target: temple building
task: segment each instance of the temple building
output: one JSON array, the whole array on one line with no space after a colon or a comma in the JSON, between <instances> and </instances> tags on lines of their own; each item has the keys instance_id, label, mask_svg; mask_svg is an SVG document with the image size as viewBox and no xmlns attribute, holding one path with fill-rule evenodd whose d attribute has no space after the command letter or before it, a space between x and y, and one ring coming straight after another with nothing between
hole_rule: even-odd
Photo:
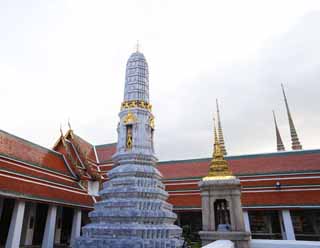
<instances>
[{"instance_id":1,"label":"temple building","mask_svg":"<svg viewBox=\"0 0 320 248\"><path fill-rule=\"evenodd\" d=\"M111 157L117 152L117 143L94 145L80 137L69 125L69 130L61 135L51 149L43 147L4 131L0 129L0 246L10 247L31 246L53 247L55 245L70 245L73 240L81 235L81 227L89 223L88 213L94 209L94 204L101 200L98 193L102 188L102 184L109 180L107 174L115 165ZM222 151L232 172L240 181L242 188L241 201L246 230L251 232L252 238L303 240L320 240L320 149L306 150L302 148L289 107L288 100L283 87L283 93L287 111L292 143L292 150L285 150L275 116L274 114L275 134L275 152L234 156L227 149L228 140L224 140L222 127L223 113L217 104L217 132ZM199 240L198 234L202 226L201 196L198 182L208 174L212 157L208 154L208 158L203 158L157 162L156 168L163 174L162 182L169 195L168 202L173 205L173 210L178 216L176 223L194 240ZM126 143L118 144L127 148L132 147L131 134L136 131L130 128L125 131ZM121 110L126 110L128 104L125 100ZM153 120L149 121L149 125L152 131ZM128 102L133 95L127 94ZM145 105L146 110L152 106ZM147 98L141 102L149 102ZM122 112L128 115L127 111Z\"/></svg>"}]
</instances>

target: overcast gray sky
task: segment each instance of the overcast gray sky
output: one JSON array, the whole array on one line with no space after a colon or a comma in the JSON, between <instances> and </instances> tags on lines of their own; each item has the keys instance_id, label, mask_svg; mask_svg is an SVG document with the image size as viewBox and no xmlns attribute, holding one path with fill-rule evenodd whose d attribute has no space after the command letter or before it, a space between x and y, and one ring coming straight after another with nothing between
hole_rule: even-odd
<instances>
[{"instance_id":1,"label":"overcast gray sky","mask_svg":"<svg viewBox=\"0 0 320 248\"><path fill-rule=\"evenodd\" d=\"M150 74L150 93L156 119L156 132L155 143L159 160L194 158L211 156L212 142L212 115L215 110L215 99L219 98L226 145L229 154L245 154L275 151L275 135L271 109L276 110L279 126L286 148L290 149L289 129L280 84L284 82L292 113L301 142L306 149L319 148L320 38L320 1L294 0L210 1L162 0L127 1L83 0L0 0L0 128L11 133L47 147L52 147L59 134L60 122L66 132L69 117L75 132L93 144L116 142L116 127L123 94L126 61L134 49L136 40L140 40L141 46L149 64Z\"/></svg>"}]
</instances>

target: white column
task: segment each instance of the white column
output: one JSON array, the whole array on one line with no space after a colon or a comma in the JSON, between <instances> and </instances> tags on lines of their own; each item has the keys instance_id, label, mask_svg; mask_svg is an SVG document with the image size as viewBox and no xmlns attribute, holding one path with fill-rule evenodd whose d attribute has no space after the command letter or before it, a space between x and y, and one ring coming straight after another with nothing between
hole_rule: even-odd
<instances>
[{"instance_id":1,"label":"white column","mask_svg":"<svg viewBox=\"0 0 320 248\"><path fill-rule=\"evenodd\" d=\"M46 222L45 230L43 239L42 244L42 248L53 248L54 242L55 228L57 211L57 207L53 205L49 205L49 207Z\"/></svg>"},{"instance_id":2,"label":"white column","mask_svg":"<svg viewBox=\"0 0 320 248\"><path fill-rule=\"evenodd\" d=\"M32 245L34 231L36 214L36 204L34 203L28 203L26 209L23 225L23 230L21 240L21 244L24 245Z\"/></svg>"},{"instance_id":3,"label":"white column","mask_svg":"<svg viewBox=\"0 0 320 248\"><path fill-rule=\"evenodd\" d=\"M19 247L20 243L21 233L25 207L25 202L20 200L15 200L15 203L11 220L10 225L9 232L6 243L6 248L15 248Z\"/></svg>"},{"instance_id":4,"label":"white column","mask_svg":"<svg viewBox=\"0 0 320 248\"><path fill-rule=\"evenodd\" d=\"M81 209L74 209L74 212L72 225L71 240L71 245L75 239L80 236L81 226L81 220L82 214Z\"/></svg>"},{"instance_id":5,"label":"white column","mask_svg":"<svg viewBox=\"0 0 320 248\"><path fill-rule=\"evenodd\" d=\"M283 210L281 211L282 215L282 218L284 226L286 237L287 240L295 240L295 235L293 226L290 211L288 210Z\"/></svg>"},{"instance_id":6,"label":"white column","mask_svg":"<svg viewBox=\"0 0 320 248\"><path fill-rule=\"evenodd\" d=\"M244 210L243 213L244 223L245 227L245 231L250 232L251 232L250 223L249 218L248 211Z\"/></svg>"}]
</instances>

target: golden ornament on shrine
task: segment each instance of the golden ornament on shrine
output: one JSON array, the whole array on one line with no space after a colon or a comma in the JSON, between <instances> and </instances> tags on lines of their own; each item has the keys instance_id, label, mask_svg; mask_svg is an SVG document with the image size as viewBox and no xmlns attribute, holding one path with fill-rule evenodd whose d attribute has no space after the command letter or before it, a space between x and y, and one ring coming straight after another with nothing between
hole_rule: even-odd
<instances>
[{"instance_id":1,"label":"golden ornament on shrine","mask_svg":"<svg viewBox=\"0 0 320 248\"><path fill-rule=\"evenodd\" d=\"M213 157L210 164L210 167L208 176L204 177L203 180L227 179L235 178L230 170L227 162L224 158L223 152L220 146L219 141L217 135L215 124L215 119L214 122L214 146Z\"/></svg>"}]
</instances>

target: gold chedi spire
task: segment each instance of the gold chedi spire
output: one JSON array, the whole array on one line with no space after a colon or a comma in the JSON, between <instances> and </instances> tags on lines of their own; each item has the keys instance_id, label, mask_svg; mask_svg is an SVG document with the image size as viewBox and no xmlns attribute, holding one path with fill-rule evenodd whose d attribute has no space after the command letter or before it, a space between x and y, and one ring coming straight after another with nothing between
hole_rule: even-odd
<instances>
[{"instance_id":1,"label":"gold chedi spire","mask_svg":"<svg viewBox=\"0 0 320 248\"><path fill-rule=\"evenodd\" d=\"M300 150L302 149L302 145L300 143L295 127L292 117L290 112L288 103L284 88L283 84L281 84L282 89L285 103L287 112L290 129L291 138L292 144L292 149L295 150Z\"/></svg>"},{"instance_id":2,"label":"gold chedi spire","mask_svg":"<svg viewBox=\"0 0 320 248\"><path fill-rule=\"evenodd\" d=\"M220 146L223 153L223 155L227 155L227 153L225 145L223 133L222 128L220 117L220 113L219 108L218 99L216 99L216 105L217 117L217 121L218 135Z\"/></svg>"},{"instance_id":3,"label":"gold chedi spire","mask_svg":"<svg viewBox=\"0 0 320 248\"><path fill-rule=\"evenodd\" d=\"M205 180L211 180L228 179L235 178L232 174L231 170L229 169L227 161L224 158L223 152L220 145L218 138L217 132L216 130L215 119L213 119L214 125L214 142L213 157L210 163L209 175L203 178Z\"/></svg>"},{"instance_id":4,"label":"gold chedi spire","mask_svg":"<svg viewBox=\"0 0 320 248\"><path fill-rule=\"evenodd\" d=\"M277 123L275 113L273 110L273 115L275 127L276 133L277 150L278 151L285 151L285 149L280 133Z\"/></svg>"}]
</instances>

